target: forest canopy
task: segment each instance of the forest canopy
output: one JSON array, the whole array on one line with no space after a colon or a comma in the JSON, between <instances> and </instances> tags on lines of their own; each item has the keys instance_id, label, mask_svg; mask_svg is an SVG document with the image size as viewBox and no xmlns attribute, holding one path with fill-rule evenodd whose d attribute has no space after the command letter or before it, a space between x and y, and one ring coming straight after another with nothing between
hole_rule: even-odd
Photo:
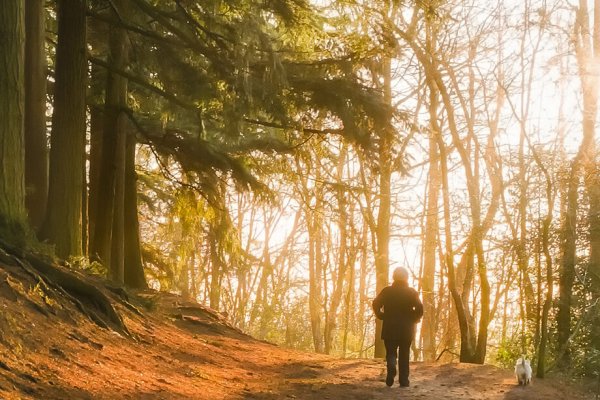
<instances>
[{"instance_id":1,"label":"forest canopy","mask_svg":"<svg viewBox=\"0 0 600 400\"><path fill-rule=\"evenodd\" d=\"M586 376L600 372L600 188L597 140L600 85L600 0L499 2L472 1L310 0L56 0L4 0L0 13L0 233L2 243L54 254L73 268L83 268L128 289L150 288L179 293L227 315L231 323L256 337L298 348L352 357L382 356L385 350L369 303L389 282L392 268L406 266L424 303L424 316L413 349L415 359L510 364L521 354L531 355L538 378L553 368Z\"/></svg>"}]
</instances>

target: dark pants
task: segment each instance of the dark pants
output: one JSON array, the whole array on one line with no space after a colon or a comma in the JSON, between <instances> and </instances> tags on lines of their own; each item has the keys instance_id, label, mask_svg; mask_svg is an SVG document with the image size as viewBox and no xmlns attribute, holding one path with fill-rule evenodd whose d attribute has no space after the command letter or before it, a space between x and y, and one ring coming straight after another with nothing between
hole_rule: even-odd
<instances>
[{"instance_id":1,"label":"dark pants","mask_svg":"<svg viewBox=\"0 0 600 400\"><path fill-rule=\"evenodd\" d=\"M396 362L397 362L399 374L399 381L401 385L409 385L409 365L410 349L412 340L384 340L386 352L387 371L388 375L395 376L396 372Z\"/></svg>"}]
</instances>

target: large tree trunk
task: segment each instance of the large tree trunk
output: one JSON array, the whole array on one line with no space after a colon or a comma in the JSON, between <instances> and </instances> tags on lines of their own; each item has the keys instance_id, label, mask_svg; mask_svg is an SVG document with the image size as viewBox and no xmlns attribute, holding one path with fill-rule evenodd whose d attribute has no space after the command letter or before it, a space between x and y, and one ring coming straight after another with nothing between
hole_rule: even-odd
<instances>
[{"instance_id":1,"label":"large tree trunk","mask_svg":"<svg viewBox=\"0 0 600 400\"><path fill-rule=\"evenodd\" d=\"M124 196L124 171L126 136L126 125L127 119L124 111L127 105L127 79L108 70L105 98L104 121L104 132L101 149L101 165L98 183L98 197L94 199L95 203L93 207L96 211L94 222L94 232L91 236L90 251L91 257L100 261L110 268L110 276L118 283L123 283L123 252L118 241L122 239L122 215ZM128 62L129 45L126 31L116 27L111 30L109 39L110 43L109 63L114 70L124 70ZM120 11L123 7L123 2L115 2ZM112 249L118 252L113 258ZM102 207L97 206L102 203ZM117 228L116 232L112 231Z\"/></svg>"},{"instance_id":2,"label":"large tree trunk","mask_svg":"<svg viewBox=\"0 0 600 400\"><path fill-rule=\"evenodd\" d=\"M24 52L25 37L24 26L24 2L19 0L8 0L3 2L0 8L0 70L0 134L0 198L0 236L9 240L13 240L15 234L22 234L25 222L24 135L24 63L25 59Z\"/></svg>"},{"instance_id":3,"label":"large tree trunk","mask_svg":"<svg viewBox=\"0 0 600 400\"><path fill-rule=\"evenodd\" d=\"M26 45L25 50L25 180L26 192L26 206L30 223L35 230L39 229L43 223L46 210L48 191L48 151L46 131L46 65L45 42L45 12L43 0L27 0L25 4Z\"/></svg>"},{"instance_id":4,"label":"large tree trunk","mask_svg":"<svg viewBox=\"0 0 600 400\"><path fill-rule=\"evenodd\" d=\"M58 41L56 53L55 81L51 139L48 204L47 213L41 235L55 245L56 254L60 257L78 256L82 254L82 228L81 224L82 206L82 185L84 181L83 155L85 151L86 117L86 105L85 101L87 73L86 36L86 22L87 0L58 0Z\"/></svg>"}]
</instances>

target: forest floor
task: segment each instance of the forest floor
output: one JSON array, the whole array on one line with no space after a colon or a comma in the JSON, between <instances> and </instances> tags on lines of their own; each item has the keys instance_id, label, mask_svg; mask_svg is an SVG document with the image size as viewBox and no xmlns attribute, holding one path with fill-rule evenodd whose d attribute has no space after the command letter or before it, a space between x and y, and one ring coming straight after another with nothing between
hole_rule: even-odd
<instances>
[{"instance_id":1,"label":"forest floor","mask_svg":"<svg viewBox=\"0 0 600 400\"><path fill-rule=\"evenodd\" d=\"M0 262L0 399L208 399L212 400L337 399L531 399L576 400L597 398L588 388L557 378L536 381L529 387L518 387L511 372L494 367L462 364L412 364L411 387L400 389L397 384L390 388L384 385L384 367L381 361L358 359L340 359L290 350L251 338L230 326L221 315L199 304L185 301L177 296L148 290L130 295L126 303L113 297L129 331L128 335L100 328L77 310L72 301L46 292L38 282L15 265ZM103 285L101 280L89 278L98 285Z\"/></svg>"}]
</instances>

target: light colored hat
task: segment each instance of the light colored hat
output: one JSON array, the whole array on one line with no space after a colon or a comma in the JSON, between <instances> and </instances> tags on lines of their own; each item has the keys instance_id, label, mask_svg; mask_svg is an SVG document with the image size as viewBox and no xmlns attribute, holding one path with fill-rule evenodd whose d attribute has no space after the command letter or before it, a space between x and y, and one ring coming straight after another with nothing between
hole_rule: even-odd
<instances>
[{"instance_id":1,"label":"light colored hat","mask_svg":"<svg viewBox=\"0 0 600 400\"><path fill-rule=\"evenodd\" d=\"M408 281L409 274L407 269L403 267L398 267L394 269L393 274L393 280L396 281Z\"/></svg>"}]
</instances>

